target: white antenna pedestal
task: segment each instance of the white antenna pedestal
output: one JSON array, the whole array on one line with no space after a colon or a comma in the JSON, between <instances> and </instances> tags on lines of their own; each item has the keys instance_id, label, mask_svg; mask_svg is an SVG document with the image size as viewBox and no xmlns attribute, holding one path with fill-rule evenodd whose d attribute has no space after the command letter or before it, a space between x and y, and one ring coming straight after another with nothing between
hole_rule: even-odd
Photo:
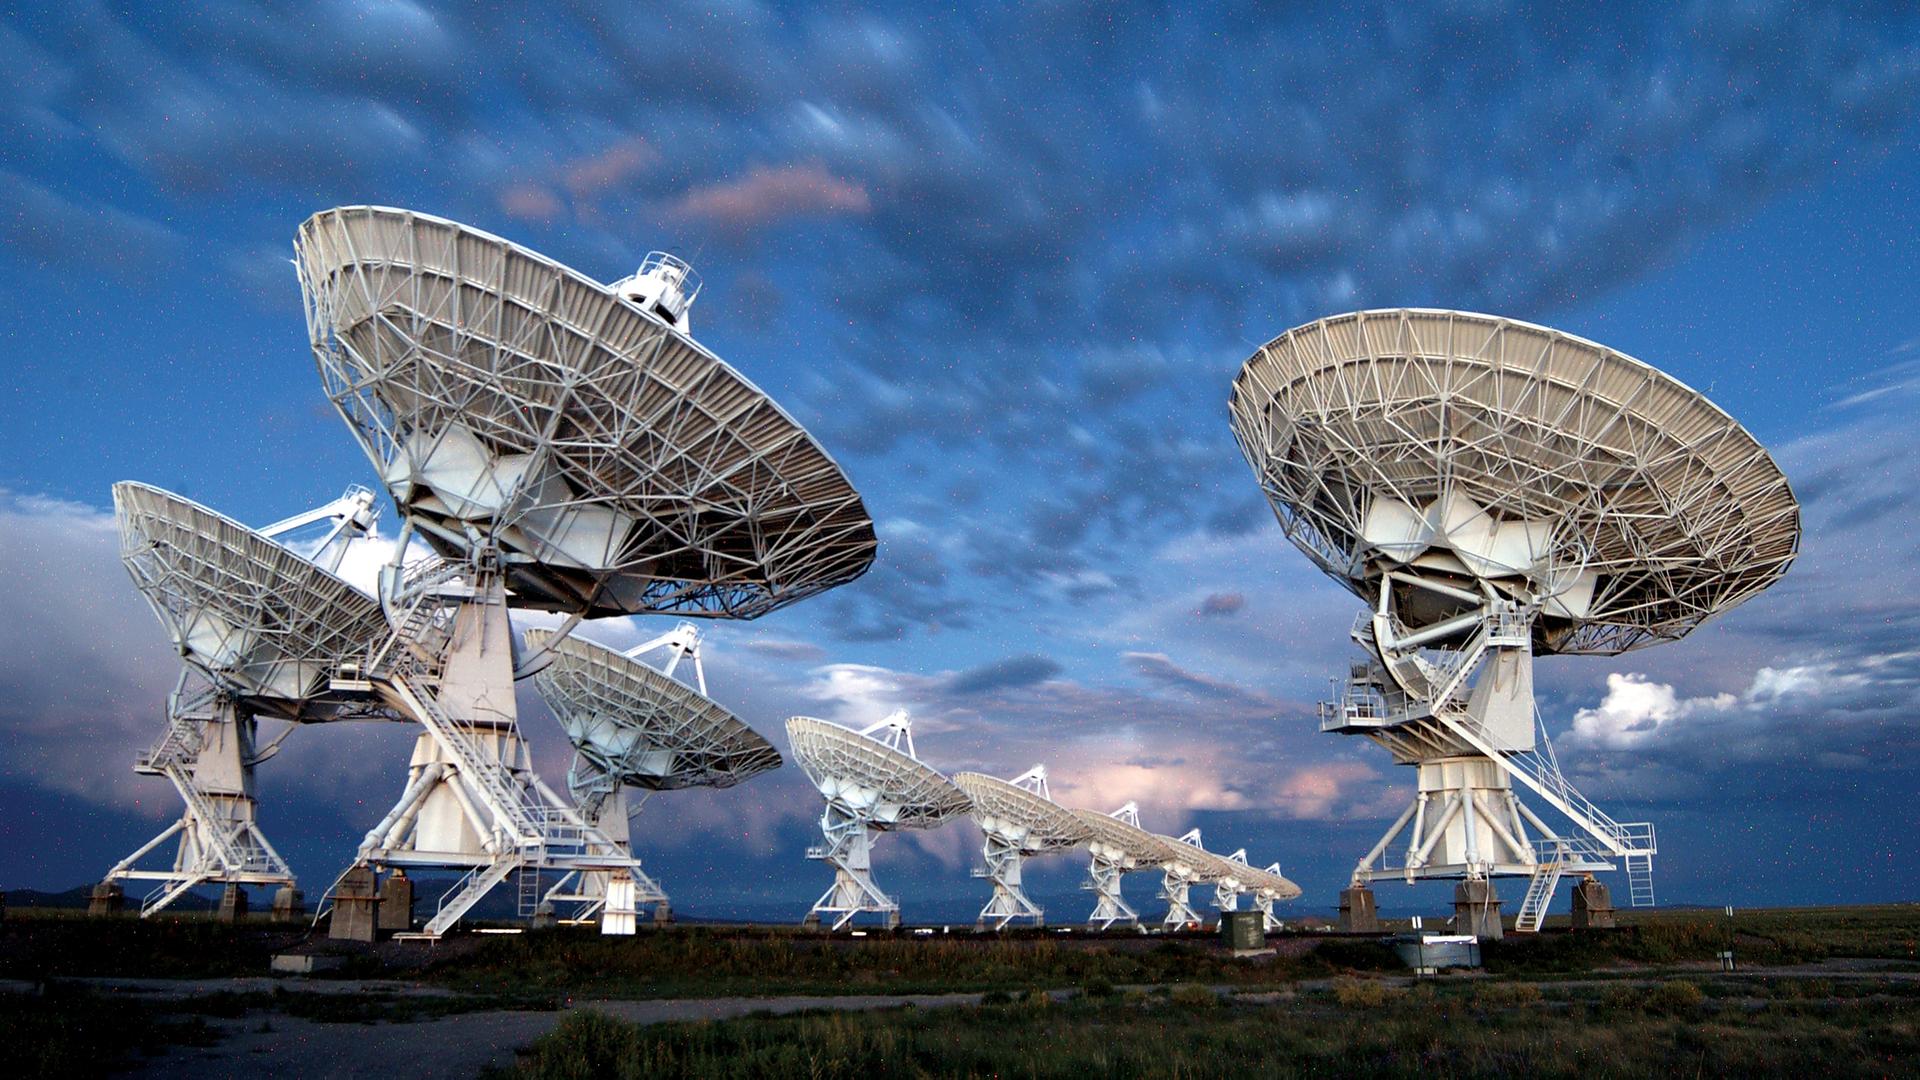
<instances>
[{"instance_id":1,"label":"white antenna pedestal","mask_svg":"<svg viewBox=\"0 0 1920 1080\"><path fill-rule=\"evenodd\" d=\"M392 605L394 635L380 646L365 668L395 708L423 724L410 764L408 783L400 799L360 845L357 862L371 866L461 868L469 871L440 900L418 937L438 938L506 877L519 871L519 915L531 919L541 902L540 872L623 871L632 879L635 904L665 903L665 896L621 845L578 813L531 770L527 747L517 728L511 629L502 582L477 565L444 564L420 571Z\"/></svg>"},{"instance_id":2,"label":"white antenna pedestal","mask_svg":"<svg viewBox=\"0 0 1920 1080\"><path fill-rule=\"evenodd\" d=\"M135 772L167 777L186 806L181 818L107 872L106 882L151 881L157 886L140 901L142 917L161 911L197 886L211 884L295 887L293 873L259 828L252 767L278 748L276 744L263 753L255 749L256 720L241 716L231 695L202 682L192 681L185 670L169 700L169 727L162 740L136 762ZM139 862L177 836L178 840L171 866L161 869L142 869Z\"/></svg>"}]
</instances>

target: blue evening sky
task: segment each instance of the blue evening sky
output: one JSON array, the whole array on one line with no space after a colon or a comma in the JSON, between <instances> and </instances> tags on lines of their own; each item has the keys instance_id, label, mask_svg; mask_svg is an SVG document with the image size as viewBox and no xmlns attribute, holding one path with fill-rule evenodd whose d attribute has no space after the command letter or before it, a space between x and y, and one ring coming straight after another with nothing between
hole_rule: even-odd
<instances>
[{"instance_id":1,"label":"blue evening sky","mask_svg":"<svg viewBox=\"0 0 1920 1080\"><path fill-rule=\"evenodd\" d=\"M1329 910L1349 868L1408 798L1411 778L1368 743L1317 733L1311 705L1344 662L1352 600L1282 540L1226 428L1227 385L1256 345L1304 320L1361 307L1431 304L1547 322L1636 355L1706 392L1772 447L1806 506L1803 557L1783 583L1685 642L1620 658L1543 661L1541 701L1569 772L1616 817L1658 822L1662 897L1682 903L1914 899L1920 602L1908 580L1920 542L1920 228L1920 18L1909 5L1645 4L1548 15L1489 3L1264 7L656 5L565 3L533 16L462 5L344 0L321 4L23 5L0 22L0 580L0 887L64 888L96 878L177 811L165 783L131 775L131 755L158 734L175 661L116 561L109 485L138 478L264 524L373 477L319 392L289 257L294 227L317 209L369 201L443 214L521 242L606 281L658 246L688 255L706 278L693 331L811 427L867 496L883 545L868 578L755 623L710 627L714 694L785 749L780 720L798 712L854 723L910 707L923 756L940 767L1012 775L1044 760L1062 802L1106 808L1137 798L1150 827L1279 863L1309 890L1296 911ZM802 857L819 803L792 767L726 792L671 793L648 804L636 845L688 912L796 918L825 881ZM300 732L261 774L264 823L314 890L330 877L401 787L409 732L346 727ZM883 845L882 880L924 913L962 916L979 902L977 835L966 823ZM1038 865L1058 918L1081 917L1077 855ZM524 694L524 724L554 779L566 758L552 721ZM589 628L610 643L658 632L642 619ZM1386 890L1386 907L1439 903L1432 891Z\"/></svg>"}]
</instances>

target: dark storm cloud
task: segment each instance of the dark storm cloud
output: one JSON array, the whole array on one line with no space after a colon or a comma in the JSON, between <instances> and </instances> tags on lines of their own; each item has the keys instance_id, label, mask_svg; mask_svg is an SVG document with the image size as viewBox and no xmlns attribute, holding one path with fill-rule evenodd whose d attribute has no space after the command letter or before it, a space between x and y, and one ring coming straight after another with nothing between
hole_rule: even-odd
<instances>
[{"instance_id":1,"label":"dark storm cloud","mask_svg":"<svg viewBox=\"0 0 1920 1080\"><path fill-rule=\"evenodd\" d=\"M1045 656L1031 654L1010 657L960 672L948 680L945 687L947 693L959 695L972 695L997 690L1014 689L1040 683L1061 673L1063 669L1059 663Z\"/></svg>"},{"instance_id":2,"label":"dark storm cloud","mask_svg":"<svg viewBox=\"0 0 1920 1080\"><path fill-rule=\"evenodd\" d=\"M1232 535L1261 520L1224 436L1220 399L1235 367L1257 342L1306 317L1355 306L1430 302L1527 316L1634 276L1689 241L1841 159L1878 152L1913 121L1920 84L1920 15L1899 7L1868 17L1780 8L1619 11L1604 29L1580 15L1488 5L1439 11L1386 3L1351 14L1194 8L1093 19L1052 10L917 12L569 3L533 22L511 12L391 0L348 5L211 4L177 17L127 16L97 5L59 5L8 17L14 129L39 135L7 149L22 183L93 157L110 182L63 198L147 221L162 202L188 227L205 222L204 192L254 192L266 204L242 213L224 265L244 290L312 201L425 196L430 208L492 224L504 213L557 255L600 268L628 265L656 234L754 271L747 288L789 310L837 313L816 388L789 401L840 452L882 458L918 443L1046 480L1000 488L997 537L950 519L922 523L976 540L978 557L948 551L956 565L1006 566L993 548L1048 545L1069 574L1114 565L1132 539L1181 522ZM920 619L954 620L949 584L920 581L906 622L866 609L873 587L845 601L850 636L890 638ZM780 333L784 319L736 322L750 333ZM77 227L42 246L85 247Z\"/></svg>"},{"instance_id":3,"label":"dark storm cloud","mask_svg":"<svg viewBox=\"0 0 1920 1080\"><path fill-rule=\"evenodd\" d=\"M1244 594L1236 592L1212 593L1205 596L1195 614L1207 617L1229 616L1239 612L1245 607L1246 599Z\"/></svg>"}]
</instances>

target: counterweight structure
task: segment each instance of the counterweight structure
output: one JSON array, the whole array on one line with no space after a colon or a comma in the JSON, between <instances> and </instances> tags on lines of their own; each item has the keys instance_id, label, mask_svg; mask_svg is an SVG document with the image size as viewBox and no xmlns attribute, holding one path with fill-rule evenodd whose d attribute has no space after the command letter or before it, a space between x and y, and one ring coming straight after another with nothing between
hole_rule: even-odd
<instances>
[{"instance_id":1,"label":"counterweight structure","mask_svg":"<svg viewBox=\"0 0 1920 1080\"><path fill-rule=\"evenodd\" d=\"M518 870L521 914L539 906L542 871L612 873L658 893L627 850L533 773L517 722L513 682L547 662L546 653L518 656L509 607L561 612L563 637L580 619L655 613L750 619L859 577L872 562L876 537L859 495L819 444L759 390L685 333L695 282L683 261L655 254L633 277L607 287L520 246L458 223L396 208L349 207L318 213L299 228L295 246L311 344L326 394L360 444L406 521L401 544L415 534L436 553L431 560L386 568L379 597L393 632L354 666L357 677L421 727L402 798L361 844L357 865L449 867L468 871L424 925L425 936L439 936L486 893Z\"/></svg>"},{"instance_id":2,"label":"counterweight structure","mask_svg":"<svg viewBox=\"0 0 1920 1080\"><path fill-rule=\"evenodd\" d=\"M369 534L378 516L371 491L351 486L341 498L257 531L171 492L125 481L113 487L122 561L183 660L182 672L168 700L167 730L159 741L136 760L135 772L168 778L186 806L180 819L107 872L109 885L137 879L156 883L139 905L143 917L161 911L196 887L208 884L295 887L294 875L259 826L253 769L277 753L291 726L263 746L258 740L260 716L295 724L380 714L369 695L335 692L327 678L337 657L362 649L386 629L377 602L335 575L352 539ZM143 868L142 860L177 837L171 865Z\"/></svg>"},{"instance_id":3,"label":"counterweight structure","mask_svg":"<svg viewBox=\"0 0 1920 1080\"><path fill-rule=\"evenodd\" d=\"M893 830L933 828L970 810L968 795L939 773L919 760L913 746L910 716L902 709L857 732L820 719L796 715L785 724L794 757L826 801L820 824L826 844L808 849L807 857L828 862L836 879L810 910L803 924L811 930L825 924L838 931L863 912L880 914L888 928L900 925L899 904L879 888L872 877L871 850L877 834Z\"/></svg>"},{"instance_id":4,"label":"counterweight structure","mask_svg":"<svg viewBox=\"0 0 1920 1080\"><path fill-rule=\"evenodd\" d=\"M1230 402L1234 434L1287 535L1315 564L1367 604L1351 635L1365 653L1322 711L1322 730L1369 737L1417 772L1417 798L1354 869L1355 890L1379 880L1460 880L1458 904L1485 936L1500 933L1494 877L1528 878L1515 929L1537 930L1562 874L1626 867L1633 904L1652 904L1653 825L1615 821L1564 777L1534 707L1532 666L1536 654L1611 654L1676 639L1777 581L1798 552L1799 509L1783 474L1752 436L1700 394L1635 359L1559 331L1487 315L1413 309L1362 312L1323 319L1289 331L1254 353L1235 382ZM1571 821L1572 830L1556 829L1517 796L1515 781Z\"/></svg>"},{"instance_id":5,"label":"counterweight structure","mask_svg":"<svg viewBox=\"0 0 1920 1080\"><path fill-rule=\"evenodd\" d=\"M1168 859L1168 850L1158 837L1140 827L1137 803L1130 802L1109 813L1086 809L1076 809L1071 812L1090 830L1087 845L1090 857L1089 881L1085 887L1096 893L1096 905L1088 920L1089 929L1106 930L1117 924L1139 927L1139 914L1126 902L1122 888L1122 878L1128 872L1162 867Z\"/></svg>"},{"instance_id":6,"label":"counterweight structure","mask_svg":"<svg viewBox=\"0 0 1920 1080\"><path fill-rule=\"evenodd\" d=\"M568 777L570 792L585 819L630 851L631 821L652 792L693 787L728 788L783 764L779 752L738 718L708 697L700 646L702 634L694 624L685 621L666 632L623 652L577 637L557 638L551 630L533 629L524 634L529 649L546 650L552 659L533 678L576 752ZM574 905L571 922L591 918L607 902L607 874L582 871L564 876L545 895L549 903ZM694 679L692 686L674 677L684 664ZM650 654L664 654L657 670L642 659Z\"/></svg>"},{"instance_id":7,"label":"counterweight structure","mask_svg":"<svg viewBox=\"0 0 1920 1080\"><path fill-rule=\"evenodd\" d=\"M1045 853L1070 850L1089 840L1092 830L1075 815L1051 800L1044 764L1008 781L969 771L954 775L953 781L972 801L972 815L984 835L984 868L974 873L991 881L993 894L979 916L977 929L1001 930L1018 919L1037 927L1045 925L1044 911L1027 896L1023 887L1023 865L1028 858Z\"/></svg>"}]
</instances>

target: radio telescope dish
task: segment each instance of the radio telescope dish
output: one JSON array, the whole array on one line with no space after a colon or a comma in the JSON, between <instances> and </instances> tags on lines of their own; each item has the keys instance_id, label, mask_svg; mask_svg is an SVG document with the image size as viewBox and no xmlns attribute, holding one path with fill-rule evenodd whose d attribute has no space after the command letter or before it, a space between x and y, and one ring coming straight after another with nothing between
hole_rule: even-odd
<instances>
[{"instance_id":1,"label":"radio telescope dish","mask_svg":"<svg viewBox=\"0 0 1920 1080\"><path fill-rule=\"evenodd\" d=\"M1127 872L1158 867L1164 864L1169 853L1160 839L1140 827L1137 803L1130 802L1109 814L1087 809L1075 809L1070 812L1089 828L1090 884L1098 899L1088 922L1089 929L1107 930L1117 923L1138 926L1138 914L1125 900L1122 890L1122 878Z\"/></svg>"},{"instance_id":2,"label":"radio telescope dish","mask_svg":"<svg viewBox=\"0 0 1920 1080\"><path fill-rule=\"evenodd\" d=\"M810 910L805 925L816 929L827 915L836 917L830 928L839 930L862 911L882 913L889 927L899 926L899 906L872 882L870 849L875 834L891 830L932 828L969 811L971 804L965 792L917 758L912 741L910 716L903 709L858 732L817 718L795 716L785 724L795 759L827 801L820 825L828 844L810 849L807 856L827 861L835 869L836 881Z\"/></svg>"},{"instance_id":3,"label":"radio telescope dish","mask_svg":"<svg viewBox=\"0 0 1920 1080\"><path fill-rule=\"evenodd\" d=\"M333 719L343 706L339 695L329 689L329 679L340 659L364 654L370 643L387 632L387 624L378 602L337 576L256 531L199 504L145 483L121 482L113 487L123 562L184 660L220 687L241 699L249 710L296 721ZM372 496L361 489L348 497L370 515Z\"/></svg>"},{"instance_id":4,"label":"radio telescope dish","mask_svg":"<svg viewBox=\"0 0 1920 1080\"><path fill-rule=\"evenodd\" d=\"M186 806L182 818L109 870L100 888L108 906L118 902L125 881L141 880L157 883L141 902L142 917L159 912L200 884L225 884L229 902L244 911L243 885L280 885L276 906L294 903L294 875L259 827L253 768L275 754L292 728L262 746L258 738L258 714L295 722L378 714L378 705L365 693L336 693L331 678L343 658L362 653L387 627L377 603L334 575L352 539L369 533L378 517L371 491L352 487L340 498L257 531L165 490L130 482L113 487L123 563L183 658L182 674L168 700L166 733L135 762L136 773L168 778ZM164 868L142 868L146 856L177 838L172 863ZM303 532L317 532L304 556L291 547Z\"/></svg>"},{"instance_id":5,"label":"radio telescope dish","mask_svg":"<svg viewBox=\"0 0 1920 1080\"><path fill-rule=\"evenodd\" d=\"M1168 910L1163 920L1163 928L1170 931L1202 926L1204 921L1191 903L1190 892L1192 885L1201 883L1216 884L1231 879L1232 871L1222 858L1203 849L1200 829L1194 828L1179 838L1161 835L1154 836L1164 849L1162 897L1168 904Z\"/></svg>"},{"instance_id":6,"label":"radio telescope dish","mask_svg":"<svg viewBox=\"0 0 1920 1080\"><path fill-rule=\"evenodd\" d=\"M444 557L464 559L478 549L497 549L516 606L601 617L653 612L749 619L858 577L870 567L876 548L875 530L858 493L826 451L762 391L683 333L689 270L678 260L652 260L635 276L610 288L500 237L447 220L400 209L360 206L320 212L301 226L295 243L312 344L327 392L409 520Z\"/></svg>"},{"instance_id":7,"label":"radio telescope dish","mask_svg":"<svg viewBox=\"0 0 1920 1080\"><path fill-rule=\"evenodd\" d=\"M1029 919L1034 926L1044 926L1044 911L1026 895L1022 886L1022 868L1026 857L1074 848L1089 840L1093 831L1079 816L1051 800L1045 767L1038 765L1010 782L971 771L954 775L953 782L972 802L972 815L984 834L985 869L979 873L992 881L994 894L980 914L977 928L985 930L990 920L997 931L1018 918Z\"/></svg>"},{"instance_id":8,"label":"radio telescope dish","mask_svg":"<svg viewBox=\"0 0 1920 1080\"><path fill-rule=\"evenodd\" d=\"M1611 653L1679 636L1764 589L1783 574L1798 550L1800 515L1786 478L1750 433L1697 392L1634 358L1557 330L1493 316L1441 310L1382 310L1334 316L1290 330L1256 352L1236 379L1230 402L1234 432L1288 535L1316 564L1371 605L1389 588L1400 602L1436 619L1460 606L1397 575L1426 577L1540 606L1533 630L1535 653Z\"/></svg>"},{"instance_id":9,"label":"radio telescope dish","mask_svg":"<svg viewBox=\"0 0 1920 1080\"><path fill-rule=\"evenodd\" d=\"M1581 338L1527 323L1472 313L1412 309L1357 312L1308 323L1276 338L1246 361L1229 399L1234 433L1289 538L1324 571L1367 602L1352 636L1369 654L1322 709L1322 730L1367 736L1419 771L1418 798L1358 865L1343 903L1354 929L1372 928L1372 880L1459 879L1456 909L1482 937L1501 934L1493 876L1530 878L1515 928L1537 930L1563 873L1612 869L1614 857L1625 861L1634 904L1652 904L1651 860L1657 849L1651 823L1619 823L1571 787L1536 727L1531 664L1536 653L1610 654L1678 638L1777 581L1796 556L1800 533L1798 505L1782 472L1752 436L1702 395L1639 361ZM1515 779L1567 816L1585 836L1561 837L1512 793ZM1411 823L1413 835L1401 850L1393 842Z\"/></svg>"},{"instance_id":10,"label":"radio telescope dish","mask_svg":"<svg viewBox=\"0 0 1920 1080\"><path fill-rule=\"evenodd\" d=\"M854 579L870 568L877 541L859 494L823 448L764 393L685 334L698 283L685 261L655 253L631 276L608 287L506 240L452 221L399 209L363 206L322 211L301 224L294 243L310 341L324 388L407 520L402 545L416 530L445 563L386 570L380 591L394 637L367 661L369 680L423 726L402 799L361 845L357 860L367 871L383 865L472 868L423 929L435 938L509 874L607 875L602 932L631 933L639 903L666 900L619 839L584 820L534 774L517 725L512 679L551 659L546 652L518 664L512 654L508 606L563 612L570 620L645 613L749 619ZM521 888L524 915L539 891Z\"/></svg>"},{"instance_id":11,"label":"radio telescope dish","mask_svg":"<svg viewBox=\"0 0 1920 1080\"><path fill-rule=\"evenodd\" d=\"M584 766L573 776L576 796L586 795L600 778L613 785L626 784L654 791L700 786L727 788L783 764L778 751L737 717L699 691L625 653L574 636L554 641L554 631L532 628L524 634L529 645L539 649L550 643L557 659L534 677L539 691L553 709Z\"/></svg>"},{"instance_id":12,"label":"radio telescope dish","mask_svg":"<svg viewBox=\"0 0 1920 1080\"><path fill-rule=\"evenodd\" d=\"M577 637L559 637L554 630L529 629L524 637L531 648L552 650L553 660L534 676L537 689L554 712L576 753L568 783L582 816L630 851L632 819L651 792L700 786L728 788L783 764L780 755L765 739L708 696L699 651L700 631L685 621L664 634L623 653ZM547 894L548 902L574 901L581 905L571 920L579 922L599 910L607 895L608 873L581 873L564 876ZM698 689L672 677L683 658L691 658ZM639 658L661 648L670 653L664 670L657 670ZM628 786L642 789L639 801L629 801Z\"/></svg>"},{"instance_id":13,"label":"radio telescope dish","mask_svg":"<svg viewBox=\"0 0 1920 1080\"><path fill-rule=\"evenodd\" d=\"M1250 872L1254 906L1263 914L1263 925L1267 932L1282 929L1283 925L1274 913L1273 906L1276 902L1283 902L1297 899L1302 893L1301 888L1282 874L1277 862L1263 869L1255 869Z\"/></svg>"}]
</instances>

